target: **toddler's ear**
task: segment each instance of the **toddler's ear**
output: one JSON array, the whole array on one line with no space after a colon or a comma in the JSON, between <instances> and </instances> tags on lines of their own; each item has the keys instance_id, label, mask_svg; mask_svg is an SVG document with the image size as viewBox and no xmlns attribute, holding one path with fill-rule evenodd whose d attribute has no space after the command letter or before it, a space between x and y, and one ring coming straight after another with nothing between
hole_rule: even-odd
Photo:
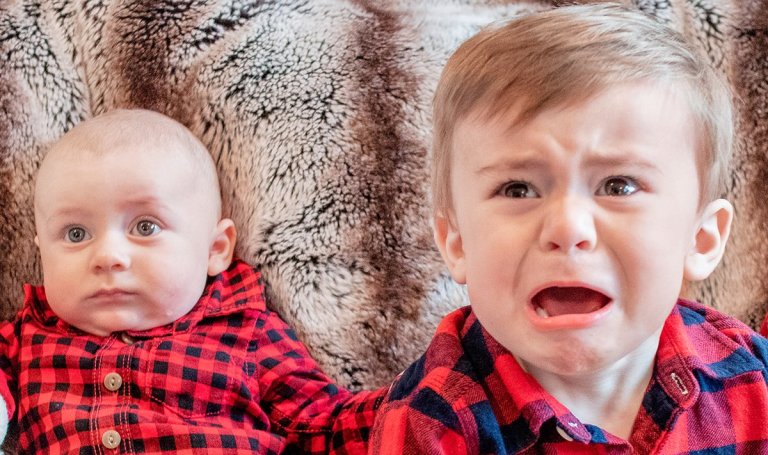
<instances>
[{"instance_id":1,"label":"toddler's ear","mask_svg":"<svg viewBox=\"0 0 768 455\"><path fill-rule=\"evenodd\" d=\"M696 232L692 247L685 259L684 278L688 281L702 280L708 277L714 270L722 258L729 235L734 213L734 208L729 202L723 199L718 199L711 202L702 210L699 227Z\"/></svg>"},{"instance_id":2,"label":"toddler's ear","mask_svg":"<svg viewBox=\"0 0 768 455\"><path fill-rule=\"evenodd\" d=\"M209 251L208 268L208 275L213 276L217 275L227 269L231 263L233 257L236 240L236 229L234 223L231 219L225 218L218 222L214 238Z\"/></svg>"},{"instance_id":3,"label":"toddler's ear","mask_svg":"<svg viewBox=\"0 0 768 455\"><path fill-rule=\"evenodd\" d=\"M447 216L436 215L434 218L433 229L434 239L449 270L454 280L460 284L466 284L466 277L465 258L461 236L458 230Z\"/></svg>"}]
</instances>

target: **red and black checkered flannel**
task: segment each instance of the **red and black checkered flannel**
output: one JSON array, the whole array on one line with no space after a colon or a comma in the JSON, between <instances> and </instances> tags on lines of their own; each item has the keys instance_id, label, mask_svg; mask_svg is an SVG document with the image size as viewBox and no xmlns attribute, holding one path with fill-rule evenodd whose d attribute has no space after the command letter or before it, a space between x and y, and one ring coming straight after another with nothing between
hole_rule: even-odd
<instances>
[{"instance_id":1,"label":"red and black checkered flannel","mask_svg":"<svg viewBox=\"0 0 768 455\"><path fill-rule=\"evenodd\" d=\"M653 376L646 392L629 441L618 438L594 426L581 422L522 369L511 354L485 331L469 308L458 310L444 319L425 355L401 375L393 386L385 404L380 408L371 439L371 453L378 454L599 454L768 454L768 341L739 322L698 304L681 300L667 320L662 333Z\"/></svg>"},{"instance_id":2,"label":"red and black checkered flannel","mask_svg":"<svg viewBox=\"0 0 768 455\"><path fill-rule=\"evenodd\" d=\"M2 394L11 409L17 409L15 418L20 434L20 447L24 453L66 453L93 454L169 452L278 454L284 450L305 453L365 453L368 432L382 394L365 392L357 395L336 387L320 370L300 341L277 314L266 309L260 273L238 260L225 272L209 282L201 299L191 312L172 324L147 331L120 333L106 338L89 335L65 324L50 311L42 288L25 286L26 302L16 321L3 323L0 332L0 367L9 381Z\"/></svg>"}]
</instances>

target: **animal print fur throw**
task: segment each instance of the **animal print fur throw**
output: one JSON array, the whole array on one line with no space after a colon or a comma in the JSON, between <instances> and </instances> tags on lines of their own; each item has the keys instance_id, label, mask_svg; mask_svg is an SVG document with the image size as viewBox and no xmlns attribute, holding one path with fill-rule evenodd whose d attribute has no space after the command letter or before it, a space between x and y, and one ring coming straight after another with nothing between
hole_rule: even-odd
<instances>
[{"instance_id":1,"label":"animal print fur throw","mask_svg":"<svg viewBox=\"0 0 768 455\"><path fill-rule=\"evenodd\" d=\"M21 282L41 282L34 236L32 202L33 176L50 143L83 119L116 107L144 107L168 114L188 126L210 149L220 172L226 211L239 227L238 255L261 268L269 284L270 303L293 327L325 369L343 384L357 389L385 384L422 352L441 316L465 302L465 290L452 283L433 244L429 219L430 106L432 94L442 65L458 44L489 22L538 9L556 7L558 2L483 0L0 0L0 276L2 317L9 318L22 303ZM767 306L768 212L768 3L763 0L636 0L635 6L684 33L730 81L736 97L739 127L738 146L728 192L737 209L737 221L723 265L711 279L690 290L693 296L756 327Z\"/></svg>"}]
</instances>

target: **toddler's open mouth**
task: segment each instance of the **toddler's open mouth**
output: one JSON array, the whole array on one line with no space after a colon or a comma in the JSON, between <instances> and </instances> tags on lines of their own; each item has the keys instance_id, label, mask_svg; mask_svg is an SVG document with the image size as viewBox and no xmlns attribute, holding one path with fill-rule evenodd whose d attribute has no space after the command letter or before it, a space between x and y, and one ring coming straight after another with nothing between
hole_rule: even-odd
<instances>
[{"instance_id":1,"label":"toddler's open mouth","mask_svg":"<svg viewBox=\"0 0 768 455\"><path fill-rule=\"evenodd\" d=\"M532 301L536 314L542 318L546 318L565 315L580 314L586 314L595 312L606 306L611 300L609 297L597 291L588 288L580 287L549 287L540 291L533 296Z\"/></svg>"}]
</instances>

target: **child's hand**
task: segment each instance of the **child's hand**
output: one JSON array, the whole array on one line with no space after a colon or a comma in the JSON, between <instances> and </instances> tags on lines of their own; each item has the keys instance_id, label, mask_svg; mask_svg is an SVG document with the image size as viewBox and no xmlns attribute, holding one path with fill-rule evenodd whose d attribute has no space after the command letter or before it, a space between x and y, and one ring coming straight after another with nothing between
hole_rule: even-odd
<instances>
[{"instance_id":1,"label":"child's hand","mask_svg":"<svg viewBox=\"0 0 768 455\"><path fill-rule=\"evenodd\" d=\"M7 404L0 393L0 455L3 455L2 445L5 439L7 433L9 422L9 417L7 411Z\"/></svg>"}]
</instances>

